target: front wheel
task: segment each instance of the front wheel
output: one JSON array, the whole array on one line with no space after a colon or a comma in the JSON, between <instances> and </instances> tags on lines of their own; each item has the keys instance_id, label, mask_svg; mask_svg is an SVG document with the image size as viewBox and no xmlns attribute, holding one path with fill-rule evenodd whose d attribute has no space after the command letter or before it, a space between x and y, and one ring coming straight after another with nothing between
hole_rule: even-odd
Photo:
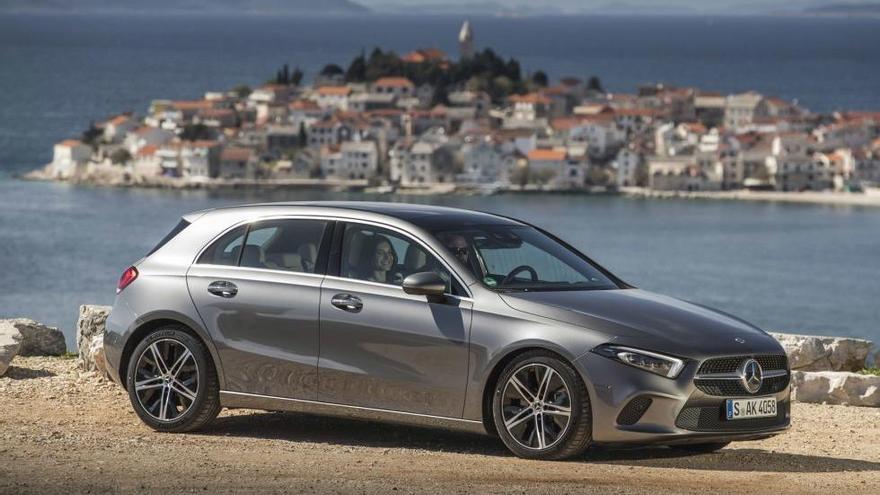
<instances>
[{"instance_id":1,"label":"front wheel","mask_svg":"<svg viewBox=\"0 0 880 495\"><path fill-rule=\"evenodd\" d=\"M132 353L127 372L126 382L130 400L136 413L145 424L158 431L175 432L193 431L206 425L218 415L220 409L218 377L209 353L204 344L181 327L169 326L154 330L138 344Z\"/></svg>"},{"instance_id":2,"label":"front wheel","mask_svg":"<svg viewBox=\"0 0 880 495\"><path fill-rule=\"evenodd\" d=\"M532 459L559 460L576 456L584 452L591 441L591 414L589 397L584 382L572 366L553 353L545 351L530 351L514 359L503 371L494 391L493 404L494 421L499 435L509 450L520 457Z\"/></svg>"}]
</instances>

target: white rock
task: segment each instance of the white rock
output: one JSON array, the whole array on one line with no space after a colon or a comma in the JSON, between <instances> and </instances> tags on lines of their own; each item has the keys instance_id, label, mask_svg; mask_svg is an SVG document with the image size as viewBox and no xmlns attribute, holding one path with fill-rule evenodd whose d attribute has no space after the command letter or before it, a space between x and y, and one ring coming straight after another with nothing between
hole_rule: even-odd
<instances>
[{"instance_id":1,"label":"white rock","mask_svg":"<svg viewBox=\"0 0 880 495\"><path fill-rule=\"evenodd\" d=\"M103 338L94 338L91 342L89 353L94 364L94 371L96 371L98 375L106 379L110 379L107 369L107 365L105 353L104 354Z\"/></svg>"},{"instance_id":2,"label":"white rock","mask_svg":"<svg viewBox=\"0 0 880 495\"><path fill-rule=\"evenodd\" d=\"M770 334L782 344L789 359L789 363L792 370L808 371L858 371L866 367L868 357L873 346L873 342L862 339L825 336L816 336L774 333Z\"/></svg>"},{"instance_id":3,"label":"white rock","mask_svg":"<svg viewBox=\"0 0 880 495\"><path fill-rule=\"evenodd\" d=\"M0 376L4 375L12 360L17 354L20 348L20 344L22 337L18 329L8 320L0 320Z\"/></svg>"},{"instance_id":4,"label":"white rock","mask_svg":"<svg viewBox=\"0 0 880 495\"><path fill-rule=\"evenodd\" d=\"M102 356L98 359L103 359L103 335L105 330L106 320L112 308L108 306L82 305L80 308L80 314L77 324L76 339L77 343L79 364L82 369L88 371L99 371L93 351L99 351ZM106 364L103 371L106 372ZM100 345L94 343L97 341Z\"/></svg>"},{"instance_id":5,"label":"white rock","mask_svg":"<svg viewBox=\"0 0 880 495\"><path fill-rule=\"evenodd\" d=\"M9 322L19 330L22 338L19 351L19 355L26 356L59 356L64 354L67 349L65 339L63 334L58 328L45 325L28 318L17 318L13 319L3 320Z\"/></svg>"},{"instance_id":6,"label":"white rock","mask_svg":"<svg viewBox=\"0 0 880 495\"><path fill-rule=\"evenodd\" d=\"M799 402L822 403L840 405L880 407L880 376L864 375L856 373L831 371L809 372L796 371L792 373L793 398Z\"/></svg>"}]
</instances>

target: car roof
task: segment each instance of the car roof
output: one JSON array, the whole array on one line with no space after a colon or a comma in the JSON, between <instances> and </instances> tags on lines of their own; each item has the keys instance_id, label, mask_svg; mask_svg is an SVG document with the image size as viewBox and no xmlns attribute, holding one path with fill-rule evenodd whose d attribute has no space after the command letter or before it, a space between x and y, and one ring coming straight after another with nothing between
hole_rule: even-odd
<instances>
[{"instance_id":1,"label":"car roof","mask_svg":"<svg viewBox=\"0 0 880 495\"><path fill-rule=\"evenodd\" d=\"M302 201L300 202L279 202L251 204L220 208L221 210L260 207L294 207L327 208L377 214L398 219L421 227L430 230L482 225L524 225L513 219L488 213L464 209L441 206L405 203L357 201Z\"/></svg>"}]
</instances>

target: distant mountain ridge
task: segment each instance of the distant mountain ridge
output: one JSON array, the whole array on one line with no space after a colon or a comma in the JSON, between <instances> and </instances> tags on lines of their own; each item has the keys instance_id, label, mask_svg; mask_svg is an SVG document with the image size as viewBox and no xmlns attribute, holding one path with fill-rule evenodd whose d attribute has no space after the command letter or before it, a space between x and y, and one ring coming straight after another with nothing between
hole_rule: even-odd
<instances>
[{"instance_id":1,"label":"distant mountain ridge","mask_svg":"<svg viewBox=\"0 0 880 495\"><path fill-rule=\"evenodd\" d=\"M147 1L137 0L0 0L0 12L93 13L118 13L133 12L156 13L225 13L248 14L336 14L369 12L370 9L351 0L151 0Z\"/></svg>"}]
</instances>

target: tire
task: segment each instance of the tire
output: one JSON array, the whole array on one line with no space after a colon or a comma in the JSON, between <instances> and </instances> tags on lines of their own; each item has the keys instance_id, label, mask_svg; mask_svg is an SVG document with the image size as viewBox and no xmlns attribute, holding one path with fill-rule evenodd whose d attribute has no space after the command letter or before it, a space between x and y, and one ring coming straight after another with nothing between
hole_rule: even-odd
<instances>
[{"instance_id":1,"label":"tire","mask_svg":"<svg viewBox=\"0 0 880 495\"><path fill-rule=\"evenodd\" d=\"M712 453L722 449L729 445L731 442L717 442L713 443L691 444L682 444L674 446L675 449L682 450L690 453L701 454Z\"/></svg>"},{"instance_id":2,"label":"tire","mask_svg":"<svg viewBox=\"0 0 880 495\"><path fill-rule=\"evenodd\" d=\"M126 374L126 385L133 408L142 421L154 430L165 432L185 432L197 430L207 425L218 415L221 408L219 396L219 383L216 370L208 350L202 342L182 326L170 325L155 330L146 336L135 348L131 355ZM156 350L161 358L156 360Z\"/></svg>"},{"instance_id":3,"label":"tire","mask_svg":"<svg viewBox=\"0 0 880 495\"><path fill-rule=\"evenodd\" d=\"M561 460L581 455L591 443L592 424L589 395L584 382L574 368L559 356L548 351L535 350L527 352L513 359L505 368L500 376L493 393L492 410L497 433L509 450L519 457L530 459ZM542 388L542 383L546 377L547 370L552 370L549 386ZM538 397L536 393L543 393L544 397ZM512 380L515 374L517 379L516 384ZM567 408L568 416L564 416ZM524 393L522 387L527 389Z\"/></svg>"}]
</instances>

